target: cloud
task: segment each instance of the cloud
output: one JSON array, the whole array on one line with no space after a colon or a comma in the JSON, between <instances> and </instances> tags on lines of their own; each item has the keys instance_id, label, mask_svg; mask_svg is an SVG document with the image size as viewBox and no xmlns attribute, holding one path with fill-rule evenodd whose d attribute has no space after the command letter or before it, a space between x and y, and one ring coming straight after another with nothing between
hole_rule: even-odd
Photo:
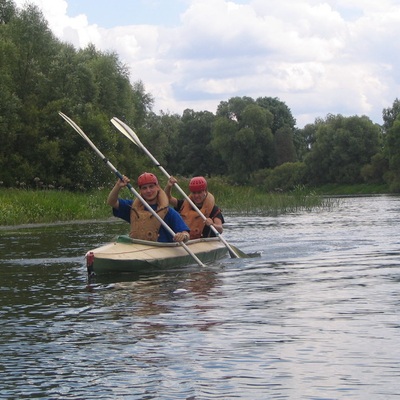
<instances>
[{"instance_id":1,"label":"cloud","mask_svg":"<svg viewBox=\"0 0 400 400\"><path fill-rule=\"evenodd\" d=\"M179 15L179 24L140 24L117 26L108 29L88 22L87 15L79 14L71 18L67 14L67 0L33 0L42 10L56 36L78 47L84 47L91 43L103 51L115 51L130 69L132 81L141 80L155 99L155 112L161 110L180 113L188 107L198 111L207 110L215 112L218 104L234 96L265 97L277 97L289 106L300 127L328 114L368 115L374 122L381 123L382 109L391 106L399 92L399 43L397 35L400 18L399 0L327 0L322 3L316 0L287 0L283 2L260 0L239 1L217 0L186 0L187 8Z\"/></svg>"}]
</instances>

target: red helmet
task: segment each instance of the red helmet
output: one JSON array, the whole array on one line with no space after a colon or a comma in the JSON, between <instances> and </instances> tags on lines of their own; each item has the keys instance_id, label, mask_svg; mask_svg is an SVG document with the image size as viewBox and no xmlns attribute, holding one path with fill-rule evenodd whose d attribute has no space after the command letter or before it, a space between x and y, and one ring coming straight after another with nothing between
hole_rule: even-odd
<instances>
[{"instance_id":1,"label":"red helmet","mask_svg":"<svg viewBox=\"0 0 400 400\"><path fill-rule=\"evenodd\" d=\"M205 178L201 176L197 177L194 177L190 180L189 185L189 190L192 192L199 192L207 189L207 182Z\"/></svg>"},{"instance_id":2,"label":"red helmet","mask_svg":"<svg viewBox=\"0 0 400 400\"><path fill-rule=\"evenodd\" d=\"M140 187L147 184L153 184L158 185L158 180L156 176L154 174L145 172L138 177L138 181L137 182L139 187Z\"/></svg>"}]
</instances>

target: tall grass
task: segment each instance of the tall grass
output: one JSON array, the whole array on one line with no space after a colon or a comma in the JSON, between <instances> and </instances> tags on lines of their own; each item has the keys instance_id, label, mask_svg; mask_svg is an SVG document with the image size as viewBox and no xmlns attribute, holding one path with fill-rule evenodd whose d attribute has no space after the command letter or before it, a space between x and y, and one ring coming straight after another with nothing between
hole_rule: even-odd
<instances>
[{"instance_id":1,"label":"tall grass","mask_svg":"<svg viewBox=\"0 0 400 400\"><path fill-rule=\"evenodd\" d=\"M77 193L53 191L48 190L43 191L12 189L0 189L0 225L12 225L34 223L47 223L59 221L95 219L105 218L110 216L110 209L105 203L106 195L100 192L92 193Z\"/></svg>"},{"instance_id":2,"label":"tall grass","mask_svg":"<svg viewBox=\"0 0 400 400\"><path fill-rule=\"evenodd\" d=\"M214 195L217 200L217 204L225 211L230 211L244 213L259 213L275 215L303 210L310 210L317 208L331 206L332 202L328 199L325 199L311 191L307 190L303 187L299 187L290 192L271 193L267 193L256 187L249 187L229 186L215 182L211 182L209 189Z\"/></svg>"},{"instance_id":3,"label":"tall grass","mask_svg":"<svg viewBox=\"0 0 400 400\"><path fill-rule=\"evenodd\" d=\"M111 217L110 207L105 204L109 189L101 190L88 193L76 193L60 191L40 190L4 189L0 190L0 226L36 223L49 223L61 221L102 219ZM256 188L235 186L229 185L217 179L211 179L209 183L209 189L215 197L217 203L223 212L254 213L261 213L275 215L288 212L293 212L302 209L310 210L317 207L324 207L329 205L329 201L325 200L320 196L300 188L290 193L267 194ZM185 190L188 186L188 181L183 180L178 184ZM120 193L127 198L132 197L128 190ZM177 193L173 192L178 197L182 197Z\"/></svg>"}]
</instances>

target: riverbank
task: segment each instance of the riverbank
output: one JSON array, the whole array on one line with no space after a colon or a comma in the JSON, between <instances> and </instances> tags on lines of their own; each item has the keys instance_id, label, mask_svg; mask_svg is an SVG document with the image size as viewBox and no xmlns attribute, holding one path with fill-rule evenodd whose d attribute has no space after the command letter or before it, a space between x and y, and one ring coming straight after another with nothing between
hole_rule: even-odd
<instances>
[{"instance_id":1,"label":"riverbank","mask_svg":"<svg viewBox=\"0 0 400 400\"><path fill-rule=\"evenodd\" d=\"M106 200L109 190L99 190L85 193L50 190L33 190L9 189L1 188L0 193L0 226L7 226L37 223L53 223L62 221L93 220L110 218L111 214L110 207L106 205ZM234 186L215 180L209 189L214 195L220 208L225 212L255 213L259 212L274 215L306 209L329 206L329 202L320 195L312 191L301 188L289 193L266 193L257 188ZM132 197L128 190L123 194L127 199ZM186 187L183 183L181 187Z\"/></svg>"},{"instance_id":2,"label":"riverbank","mask_svg":"<svg viewBox=\"0 0 400 400\"><path fill-rule=\"evenodd\" d=\"M315 193L321 195L365 195L384 194L388 194L390 193L388 185L382 184L377 185L365 184L344 185L334 184L320 186L314 189Z\"/></svg>"}]
</instances>

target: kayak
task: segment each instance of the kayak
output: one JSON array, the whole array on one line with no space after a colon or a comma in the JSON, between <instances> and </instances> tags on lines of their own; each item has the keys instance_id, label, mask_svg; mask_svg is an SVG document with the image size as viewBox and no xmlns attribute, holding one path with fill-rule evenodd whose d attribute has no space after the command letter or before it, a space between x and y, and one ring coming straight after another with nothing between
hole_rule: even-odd
<instances>
[{"instance_id":1,"label":"kayak","mask_svg":"<svg viewBox=\"0 0 400 400\"><path fill-rule=\"evenodd\" d=\"M113 273L134 272L145 269L154 268L158 269L172 267L179 267L195 263L194 258L178 243L164 243L134 239L126 235L120 235L115 241L91 250L86 253L86 264L89 275L109 274ZM212 263L226 256L228 252L227 247L216 237L190 240L185 245L204 263Z\"/></svg>"}]
</instances>

